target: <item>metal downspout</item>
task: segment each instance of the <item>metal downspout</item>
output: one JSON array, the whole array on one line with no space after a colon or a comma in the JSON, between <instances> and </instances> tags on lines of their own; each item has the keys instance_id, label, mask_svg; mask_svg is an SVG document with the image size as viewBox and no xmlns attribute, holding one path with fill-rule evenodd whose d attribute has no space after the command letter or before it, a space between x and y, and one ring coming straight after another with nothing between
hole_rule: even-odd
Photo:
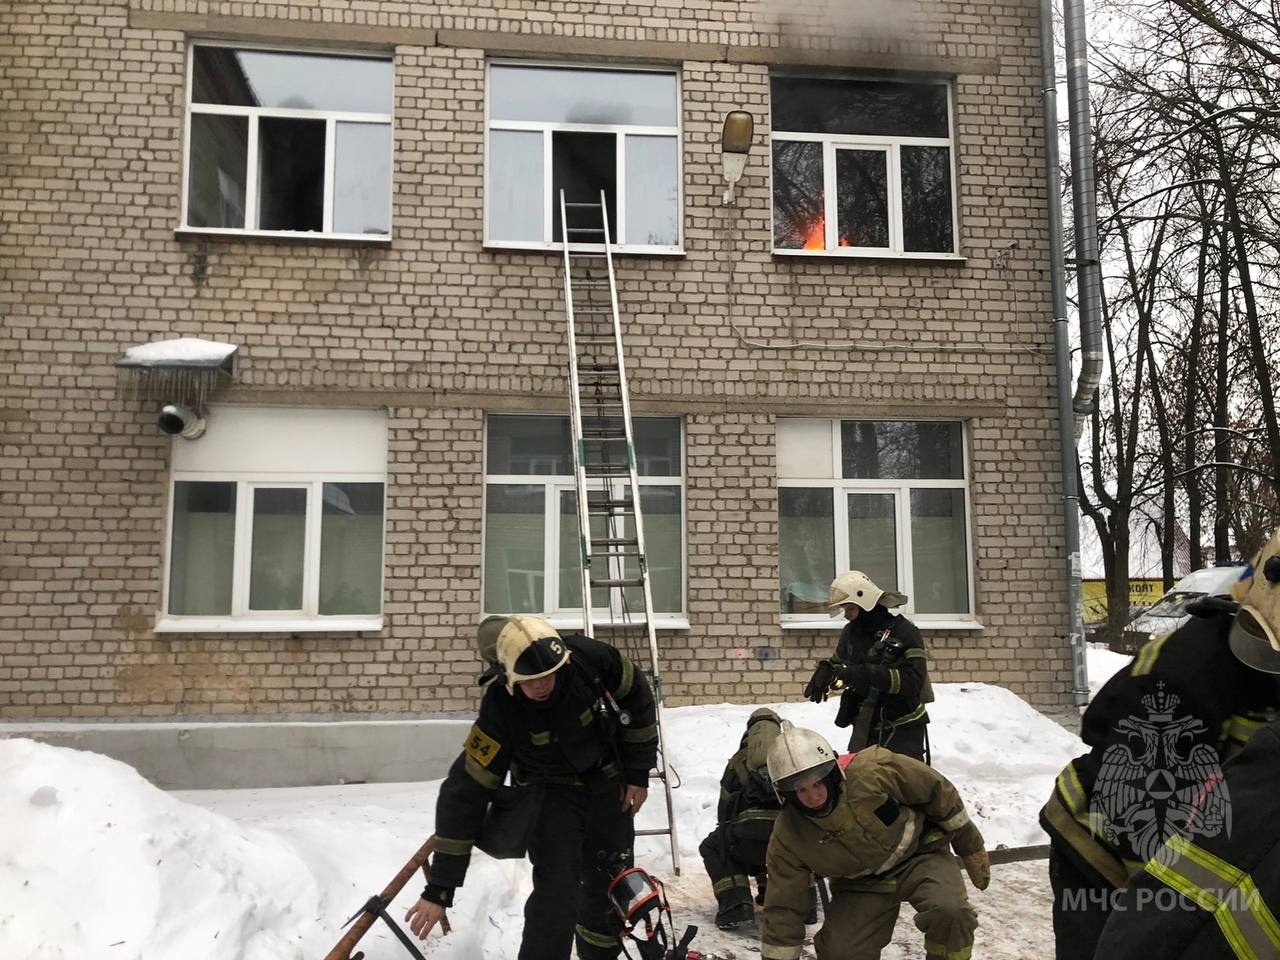
<instances>
[{"instance_id":1,"label":"metal downspout","mask_svg":"<svg viewBox=\"0 0 1280 960\"><path fill-rule=\"evenodd\" d=\"M1088 72L1088 48L1085 9L1085 0L1063 0L1071 162L1073 177L1073 205L1082 366L1073 401L1075 440L1079 440L1087 417L1093 412L1094 396L1101 378L1103 353L1100 318L1101 279Z\"/></svg>"},{"instance_id":2,"label":"metal downspout","mask_svg":"<svg viewBox=\"0 0 1280 960\"><path fill-rule=\"evenodd\" d=\"M1042 103L1044 123L1052 319L1054 326L1058 404L1063 518L1065 531L1066 560L1065 579L1073 673L1073 703L1081 707L1088 701L1088 690L1081 575L1077 472L1077 429L1082 419L1073 406L1071 388L1072 369L1070 335L1066 301L1063 226L1060 192L1056 74L1054 35L1053 0L1041 0ZM1097 381L1093 385L1086 396L1090 400ZM1085 385L1083 375L1077 397Z\"/></svg>"}]
</instances>

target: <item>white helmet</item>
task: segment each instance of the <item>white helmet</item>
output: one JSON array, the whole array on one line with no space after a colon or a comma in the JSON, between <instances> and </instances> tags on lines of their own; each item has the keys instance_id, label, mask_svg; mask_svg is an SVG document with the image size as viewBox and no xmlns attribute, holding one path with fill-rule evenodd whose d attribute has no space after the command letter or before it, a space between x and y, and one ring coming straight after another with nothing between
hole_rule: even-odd
<instances>
[{"instance_id":1,"label":"white helmet","mask_svg":"<svg viewBox=\"0 0 1280 960\"><path fill-rule=\"evenodd\" d=\"M1250 570L1252 578L1241 580L1231 592L1242 603L1230 630L1229 646L1237 658L1253 669L1272 674L1280 674L1280 530L1277 530L1255 559Z\"/></svg>"},{"instance_id":2,"label":"white helmet","mask_svg":"<svg viewBox=\"0 0 1280 960\"><path fill-rule=\"evenodd\" d=\"M822 779L838 766L837 755L827 740L820 734L812 730L794 727L789 721L783 721L783 729L769 749L767 759L768 774L780 801L785 801L783 794L791 793L799 782L806 779Z\"/></svg>"},{"instance_id":3,"label":"white helmet","mask_svg":"<svg viewBox=\"0 0 1280 960\"><path fill-rule=\"evenodd\" d=\"M852 604L868 612L878 603L890 608L904 605L907 601L907 595L894 591L883 591L874 583L868 575L860 571L852 570L841 574L835 578L829 589L828 604L832 616L838 616L845 605Z\"/></svg>"},{"instance_id":4,"label":"white helmet","mask_svg":"<svg viewBox=\"0 0 1280 960\"><path fill-rule=\"evenodd\" d=\"M510 615L505 621L497 635L495 646L496 658L503 668L508 692L514 693L516 683L542 678L555 672L569 660L570 652L558 633L545 619L523 615ZM481 625L491 631L495 625L491 618Z\"/></svg>"}]
</instances>

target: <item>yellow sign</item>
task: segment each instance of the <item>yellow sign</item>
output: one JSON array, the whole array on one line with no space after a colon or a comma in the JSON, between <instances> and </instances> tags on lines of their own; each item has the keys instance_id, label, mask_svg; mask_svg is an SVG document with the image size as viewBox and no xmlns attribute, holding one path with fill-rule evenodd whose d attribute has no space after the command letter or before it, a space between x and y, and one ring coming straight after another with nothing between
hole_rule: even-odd
<instances>
[{"instance_id":1,"label":"yellow sign","mask_svg":"<svg viewBox=\"0 0 1280 960\"><path fill-rule=\"evenodd\" d=\"M500 744L482 731L478 725L473 724L465 749L466 754L482 766L487 768L500 750Z\"/></svg>"},{"instance_id":2,"label":"yellow sign","mask_svg":"<svg viewBox=\"0 0 1280 960\"><path fill-rule=\"evenodd\" d=\"M1107 619L1107 604L1106 583L1102 580L1086 580L1082 582L1085 623L1100 623ZM1129 607L1151 607L1164 593L1163 580L1131 580L1129 584Z\"/></svg>"}]
</instances>

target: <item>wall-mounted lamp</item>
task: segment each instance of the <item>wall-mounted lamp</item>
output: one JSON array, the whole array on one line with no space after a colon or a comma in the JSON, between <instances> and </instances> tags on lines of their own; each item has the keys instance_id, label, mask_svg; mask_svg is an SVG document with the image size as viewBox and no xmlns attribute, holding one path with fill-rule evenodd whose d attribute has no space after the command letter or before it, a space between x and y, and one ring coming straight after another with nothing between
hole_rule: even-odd
<instances>
[{"instance_id":1,"label":"wall-mounted lamp","mask_svg":"<svg viewBox=\"0 0 1280 960\"><path fill-rule=\"evenodd\" d=\"M744 172L747 158L753 136L753 120L750 113L740 110L734 110L727 115L724 122L721 142L723 171L727 186L722 199L723 205L736 205L735 189Z\"/></svg>"}]
</instances>

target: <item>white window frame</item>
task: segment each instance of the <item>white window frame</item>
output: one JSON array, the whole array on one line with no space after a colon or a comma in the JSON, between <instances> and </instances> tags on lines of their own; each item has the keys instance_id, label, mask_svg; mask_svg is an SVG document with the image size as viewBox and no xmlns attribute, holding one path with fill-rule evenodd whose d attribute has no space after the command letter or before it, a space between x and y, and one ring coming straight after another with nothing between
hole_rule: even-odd
<instances>
[{"instance_id":1,"label":"white window frame","mask_svg":"<svg viewBox=\"0 0 1280 960\"><path fill-rule=\"evenodd\" d=\"M236 50L252 50L283 54L329 55L389 61L392 66L392 105L394 110L394 54L342 49L294 47L266 44L190 39L187 45L187 52L182 160L182 183L179 232L210 235L352 240L373 244L390 244L394 230L393 215L395 191L395 134L394 113L387 114L194 103L192 99L195 47L213 47ZM247 226L239 228L214 228L188 225L190 173L191 118L194 113L248 117L244 223L256 223L258 218L258 130L260 117L326 121L322 229L318 231L264 230ZM336 126L338 122L386 125L389 129L390 150L388 156L389 207L387 212L388 234L342 233L333 231L333 221Z\"/></svg>"},{"instance_id":2,"label":"white window frame","mask_svg":"<svg viewBox=\"0 0 1280 960\"><path fill-rule=\"evenodd\" d=\"M552 134L556 132L615 134L618 142L616 180L617 208L614 212L618 236L610 238L612 250L619 253L684 255L684 232L683 147L683 78L680 69L639 65L586 63L575 61L539 61L502 59L486 62L485 98L483 246L494 249L561 251L562 243L552 237L554 222L554 206L558 201L553 196ZM591 124L525 121L493 120L490 113L491 70L495 67L517 66L585 70L603 70L615 73L659 73L673 75L676 81L676 126L651 126L616 124ZM489 198L494 195L490 185L490 133L495 130L541 132L543 136L543 241L497 240L491 235ZM671 137L676 141L677 165L676 169L677 241L674 245L630 244L619 243L617 238L626 236L626 139L627 135ZM570 246L571 251L594 252L603 250L603 244L573 242Z\"/></svg>"},{"instance_id":3,"label":"white window frame","mask_svg":"<svg viewBox=\"0 0 1280 960\"><path fill-rule=\"evenodd\" d=\"M576 491L573 474L490 474L488 468L488 441L489 421L486 416L484 447L484 493L482 515L482 563L481 602L483 607L486 593L484 586L488 572L484 567L484 558L487 547L488 503L487 490L492 485L543 486L544 532L543 610L537 613L558 628L583 629L583 616L581 607L565 608L559 606L560 588L561 523L560 500L563 493ZM678 449L680 458L678 475L637 477L641 487L678 487L681 513L680 536L681 571L680 586L680 611L654 611L655 627L669 629L688 629L687 608L688 553L687 546L688 524L687 517L685 435L683 418L659 417L678 420L679 426ZM624 623L618 590L610 590L611 608L593 607L593 626L618 625ZM529 414L530 417L567 419L557 414ZM621 486L630 482L627 478L610 480L611 485ZM590 491L599 490L600 480L591 480ZM579 554L578 545L570 544L570 553L575 556ZM511 612L482 610L482 616ZM624 560L617 558L610 561L620 566ZM632 610L629 616L634 620L638 611ZM502 412L501 416L519 416Z\"/></svg>"},{"instance_id":4,"label":"white window frame","mask_svg":"<svg viewBox=\"0 0 1280 960\"><path fill-rule=\"evenodd\" d=\"M972 525L973 519L970 492L970 463L968 445L968 424L963 420L923 417L899 418L907 422L935 422L958 423L961 428L962 479L912 479L842 478L842 423L852 420L883 422L893 418L844 418L830 420L832 458L830 478L781 478L782 467L779 463L778 488L831 489L833 499L833 525L836 574L853 568L848 541L848 495L852 493L893 494L895 498L896 558L898 573L898 590L908 595L908 604L894 611L906 615L922 628L970 630L982 628L976 617ZM914 571L912 561L910 494L912 489L962 489L965 497L965 542L967 565L967 596L969 613L935 614L916 614L914 608ZM783 629L843 629L844 619L801 614L780 613L780 622ZM789 419L809 420L826 418L780 418L776 421L779 427Z\"/></svg>"},{"instance_id":5,"label":"white window frame","mask_svg":"<svg viewBox=\"0 0 1280 960\"><path fill-rule=\"evenodd\" d=\"M948 133L947 138L805 133L770 130L769 174L771 252L779 256L912 259L961 261L965 259L960 253L958 187L953 85L950 80L930 78L905 80L896 78L903 83L940 85L947 88ZM773 144L780 141L819 143L823 149L823 202L825 237L823 251L773 247L774 235ZM950 252L907 251L903 249L902 220L901 159L900 149L904 146L933 146L949 148L951 188L952 248ZM888 151L887 187L888 193L889 246L883 248L869 247L842 247L838 245L838 205L836 177L836 150L843 149ZM845 77L815 76L811 79L839 82L878 81L891 83L895 78L875 76ZM796 74L787 74L786 78L803 78Z\"/></svg>"}]
</instances>

